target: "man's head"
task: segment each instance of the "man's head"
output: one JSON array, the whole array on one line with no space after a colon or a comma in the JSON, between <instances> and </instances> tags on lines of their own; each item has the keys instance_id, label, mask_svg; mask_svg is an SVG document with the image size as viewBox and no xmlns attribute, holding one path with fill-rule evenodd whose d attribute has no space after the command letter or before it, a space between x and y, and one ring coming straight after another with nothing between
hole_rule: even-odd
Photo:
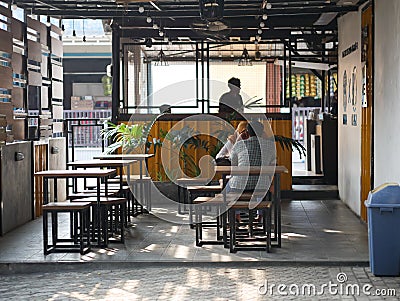
<instances>
[{"instance_id":1,"label":"man's head","mask_svg":"<svg viewBox=\"0 0 400 301\"><path fill-rule=\"evenodd\" d=\"M228 80L228 85L231 90L234 90L239 91L241 87L241 84L240 79L233 77Z\"/></svg>"},{"instance_id":2,"label":"man's head","mask_svg":"<svg viewBox=\"0 0 400 301\"><path fill-rule=\"evenodd\" d=\"M264 133L264 128L263 124L257 121L251 121L251 122L247 124L247 131L250 137L255 136L262 137Z\"/></svg>"}]
</instances>

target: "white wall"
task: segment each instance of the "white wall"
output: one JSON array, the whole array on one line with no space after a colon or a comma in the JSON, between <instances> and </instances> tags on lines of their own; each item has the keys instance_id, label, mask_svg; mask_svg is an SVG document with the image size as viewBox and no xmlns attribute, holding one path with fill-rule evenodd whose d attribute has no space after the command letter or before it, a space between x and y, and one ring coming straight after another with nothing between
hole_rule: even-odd
<instances>
[{"instance_id":1,"label":"white wall","mask_svg":"<svg viewBox=\"0 0 400 301\"><path fill-rule=\"evenodd\" d=\"M374 168L375 174L374 181L375 187L386 182L400 182L400 73L400 0L380 0L375 2L375 67L374 90L374 141L375 161Z\"/></svg>"},{"instance_id":2,"label":"white wall","mask_svg":"<svg viewBox=\"0 0 400 301\"><path fill-rule=\"evenodd\" d=\"M362 76L361 53L361 12L353 12L345 15L338 20L339 42L338 95L338 177L338 186L340 198L358 215L360 215L360 197L361 157L361 90ZM358 49L342 58L342 52L356 43L358 43ZM352 125L352 118L353 114L357 117L357 121L356 125ZM344 89L344 76L345 72L347 76L347 83ZM347 124L343 123L343 115L347 116ZM353 87L353 82L356 83Z\"/></svg>"}]
</instances>

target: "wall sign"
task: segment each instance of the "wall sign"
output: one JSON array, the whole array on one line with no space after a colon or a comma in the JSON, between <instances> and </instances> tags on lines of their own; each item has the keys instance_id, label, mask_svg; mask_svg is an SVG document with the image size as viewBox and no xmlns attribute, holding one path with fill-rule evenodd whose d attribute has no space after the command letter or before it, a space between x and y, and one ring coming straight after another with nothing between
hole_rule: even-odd
<instances>
[{"instance_id":1,"label":"wall sign","mask_svg":"<svg viewBox=\"0 0 400 301\"><path fill-rule=\"evenodd\" d=\"M342 58L343 58L354 52L358 49L358 42L356 42L349 47L343 51L342 52Z\"/></svg>"}]
</instances>

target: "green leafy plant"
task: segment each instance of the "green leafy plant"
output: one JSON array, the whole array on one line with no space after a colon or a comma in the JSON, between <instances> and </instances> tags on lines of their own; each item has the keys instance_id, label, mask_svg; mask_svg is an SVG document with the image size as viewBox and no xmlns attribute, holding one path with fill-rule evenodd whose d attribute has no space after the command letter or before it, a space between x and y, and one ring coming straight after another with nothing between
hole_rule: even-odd
<instances>
[{"instance_id":1,"label":"green leafy plant","mask_svg":"<svg viewBox=\"0 0 400 301\"><path fill-rule=\"evenodd\" d=\"M153 144L154 152L161 143L159 139L154 138L149 141L148 138L152 138L149 134L152 127L154 123L158 116L155 116L151 121L143 124L132 124L130 125L125 123L115 124L107 120L107 127L102 130L101 134L104 140L109 141L114 141L108 146L107 153L112 153L118 149L121 148L123 152L130 152L135 151L143 153L148 153Z\"/></svg>"},{"instance_id":2,"label":"green leafy plant","mask_svg":"<svg viewBox=\"0 0 400 301\"><path fill-rule=\"evenodd\" d=\"M301 159L303 154L305 157L306 155L306 150L304 146L298 141L294 139L279 135L274 135L275 142L278 142L279 144L282 148L284 150L286 149L292 151L297 150L300 156Z\"/></svg>"}]
</instances>

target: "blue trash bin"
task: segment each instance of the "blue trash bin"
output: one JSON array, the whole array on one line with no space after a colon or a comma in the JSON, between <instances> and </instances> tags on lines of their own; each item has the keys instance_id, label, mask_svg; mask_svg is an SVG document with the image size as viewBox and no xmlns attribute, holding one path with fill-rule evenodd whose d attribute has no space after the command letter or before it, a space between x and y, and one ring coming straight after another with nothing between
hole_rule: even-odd
<instances>
[{"instance_id":1,"label":"blue trash bin","mask_svg":"<svg viewBox=\"0 0 400 301\"><path fill-rule=\"evenodd\" d=\"M365 202L368 213L368 225L369 247L369 251L371 272L375 275L380 276L395 276L400 275L400 190L399 184L385 184L370 192L368 198Z\"/></svg>"}]
</instances>

